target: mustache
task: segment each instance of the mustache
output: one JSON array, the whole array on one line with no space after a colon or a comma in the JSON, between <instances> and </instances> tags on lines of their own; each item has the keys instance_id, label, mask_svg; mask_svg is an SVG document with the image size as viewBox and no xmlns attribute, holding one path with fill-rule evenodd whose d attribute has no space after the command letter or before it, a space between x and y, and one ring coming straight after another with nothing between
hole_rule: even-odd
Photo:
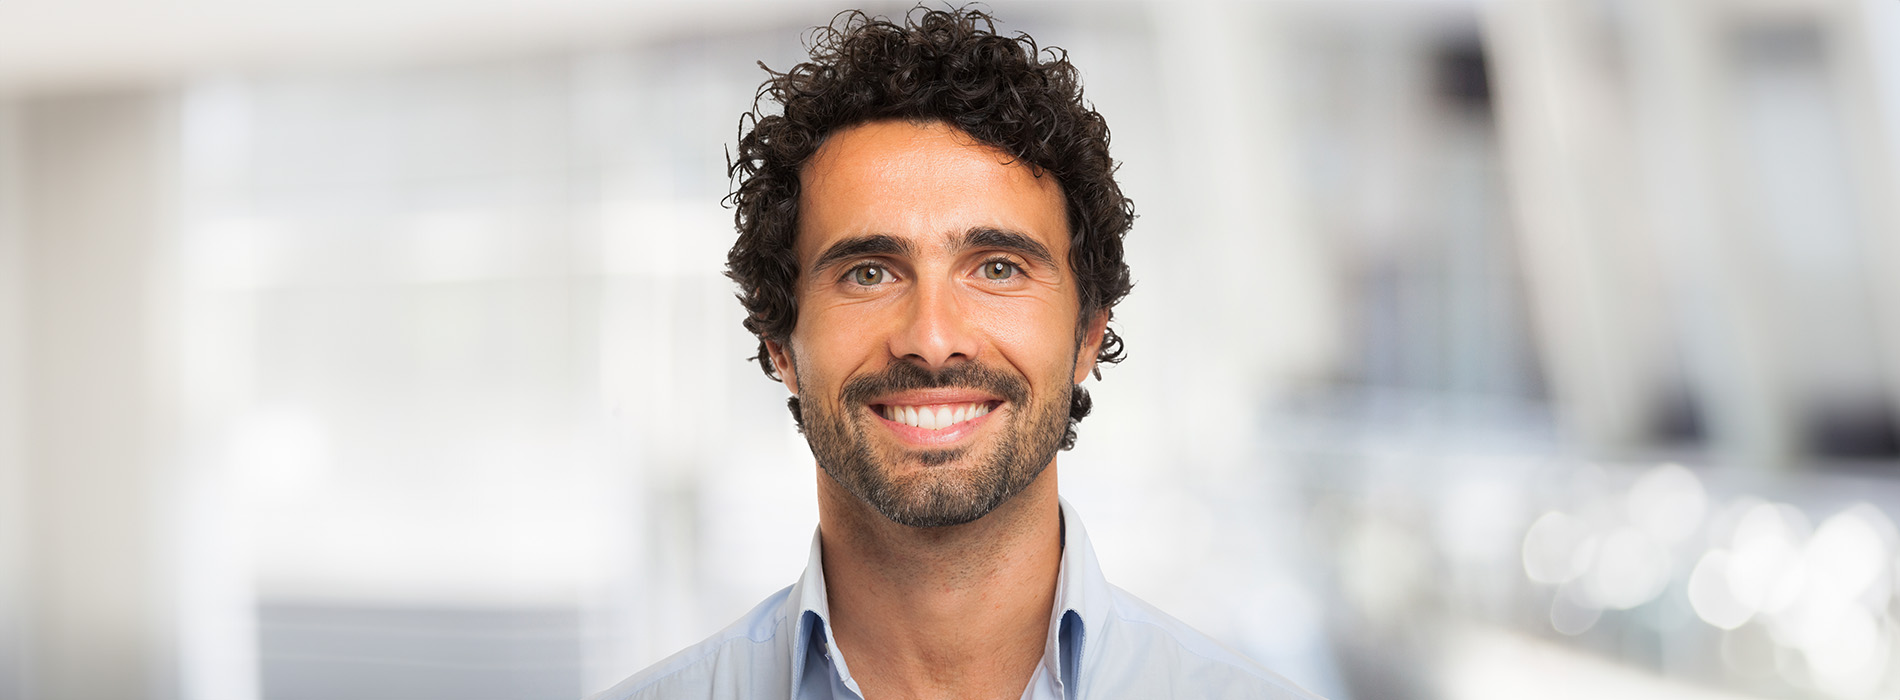
<instances>
[{"instance_id":1,"label":"mustache","mask_svg":"<svg viewBox=\"0 0 1900 700\"><path fill-rule=\"evenodd\" d=\"M920 389L959 388L982 390L1000 396L1011 403L1020 406L1027 402L1028 388L1023 380L1014 374L973 362L966 362L933 371L908 361L896 361L880 372L857 377L847 382L841 393L846 406L865 404L880 395Z\"/></svg>"}]
</instances>

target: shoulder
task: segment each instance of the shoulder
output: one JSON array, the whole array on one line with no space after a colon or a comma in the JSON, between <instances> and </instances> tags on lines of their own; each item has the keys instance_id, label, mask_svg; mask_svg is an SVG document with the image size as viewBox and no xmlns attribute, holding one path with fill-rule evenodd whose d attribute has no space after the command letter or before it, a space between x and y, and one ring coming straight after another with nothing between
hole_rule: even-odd
<instances>
[{"instance_id":1,"label":"shoulder","mask_svg":"<svg viewBox=\"0 0 1900 700\"><path fill-rule=\"evenodd\" d=\"M1112 601L1099 634L1091 630L1085 634L1086 662L1082 693L1088 697L1140 697L1259 698L1275 700L1320 700L1317 696L1122 589L1111 585Z\"/></svg>"},{"instance_id":2,"label":"shoulder","mask_svg":"<svg viewBox=\"0 0 1900 700\"><path fill-rule=\"evenodd\" d=\"M789 586L768 597L742 618L710 637L662 660L624 680L608 690L592 696L590 700L708 699L745 698L783 695L791 682L790 660L795 619L784 613L784 604L790 592Z\"/></svg>"}]
</instances>

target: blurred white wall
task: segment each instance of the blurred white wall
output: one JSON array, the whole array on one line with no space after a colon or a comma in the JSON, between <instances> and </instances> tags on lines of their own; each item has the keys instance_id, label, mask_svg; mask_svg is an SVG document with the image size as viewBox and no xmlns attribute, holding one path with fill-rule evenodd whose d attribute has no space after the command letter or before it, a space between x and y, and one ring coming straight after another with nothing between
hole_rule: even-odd
<instances>
[{"instance_id":1,"label":"blurred white wall","mask_svg":"<svg viewBox=\"0 0 1900 700\"><path fill-rule=\"evenodd\" d=\"M28 687L44 697L168 697L174 695L177 610L173 605L176 535L168 526L177 466L176 378L172 373L176 279L171 273L177 142L175 100L156 92L40 100L12 113L14 164L12 265L20 274L14 286L18 344L14 360L24 362L23 381L14 394L24 440L9 440L20 468L11 478L22 488L16 532L26 535L8 588L22 594L21 629Z\"/></svg>"},{"instance_id":2,"label":"blurred white wall","mask_svg":"<svg viewBox=\"0 0 1900 700\"><path fill-rule=\"evenodd\" d=\"M10 105L0 108L0 437L0 493L0 689L15 697L25 695L25 596L23 576L26 542L24 507L27 501L24 472L24 396L25 368L22 356L24 342L22 237L19 219L20 179L18 168L20 150L16 112Z\"/></svg>"}]
</instances>

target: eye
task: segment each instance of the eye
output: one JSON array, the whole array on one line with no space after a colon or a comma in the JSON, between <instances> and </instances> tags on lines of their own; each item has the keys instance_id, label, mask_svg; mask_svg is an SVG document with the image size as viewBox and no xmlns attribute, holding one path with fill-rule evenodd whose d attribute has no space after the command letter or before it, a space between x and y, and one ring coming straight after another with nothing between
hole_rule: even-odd
<instances>
[{"instance_id":1,"label":"eye","mask_svg":"<svg viewBox=\"0 0 1900 700\"><path fill-rule=\"evenodd\" d=\"M986 279L995 280L1003 280L1008 279L1021 273L1020 267L1014 263L1003 260L992 260L984 263L981 269L982 274Z\"/></svg>"},{"instance_id":2,"label":"eye","mask_svg":"<svg viewBox=\"0 0 1900 700\"><path fill-rule=\"evenodd\" d=\"M867 264L853 268L847 275L852 282L862 286L874 286L887 282L890 276L888 271L882 266Z\"/></svg>"}]
</instances>

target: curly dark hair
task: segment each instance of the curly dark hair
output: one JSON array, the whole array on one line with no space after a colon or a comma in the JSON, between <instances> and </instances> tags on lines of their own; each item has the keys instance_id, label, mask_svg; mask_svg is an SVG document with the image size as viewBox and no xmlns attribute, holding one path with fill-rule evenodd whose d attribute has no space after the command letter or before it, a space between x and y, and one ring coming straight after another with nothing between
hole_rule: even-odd
<instances>
[{"instance_id":1,"label":"curly dark hair","mask_svg":"<svg viewBox=\"0 0 1900 700\"><path fill-rule=\"evenodd\" d=\"M811 60L779 73L760 63L769 76L756 93L752 109L740 118L737 154L728 156L728 174L736 184L726 200L734 207L738 238L728 254L728 276L737 283L747 316L743 326L761 339L756 360L768 377L778 380L765 341L784 342L796 325L795 285L799 268L794 247L803 166L833 132L880 119L946 123L1030 166L1037 176L1050 175L1063 187L1070 230L1069 264L1079 288L1078 340L1087 320L1108 313L1132 288L1129 269L1123 260L1123 240L1134 219L1133 205L1115 182L1106 121L1084 101L1078 73L1059 47L1040 48L1028 34L1000 35L990 14L969 8L945 11L918 6L897 22L856 11L841 12L828 26L814 28L808 43ZM1070 423L1061 448L1073 447L1076 422L1089 413L1093 402L1079 385L1071 396ZM1109 328L1097 354L1098 367L1124 358L1122 338ZM788 404L802 429L802 418L796 396ZM761 107L770 102L783 108L773 114Z\"/></svg>"}]
</instances>

